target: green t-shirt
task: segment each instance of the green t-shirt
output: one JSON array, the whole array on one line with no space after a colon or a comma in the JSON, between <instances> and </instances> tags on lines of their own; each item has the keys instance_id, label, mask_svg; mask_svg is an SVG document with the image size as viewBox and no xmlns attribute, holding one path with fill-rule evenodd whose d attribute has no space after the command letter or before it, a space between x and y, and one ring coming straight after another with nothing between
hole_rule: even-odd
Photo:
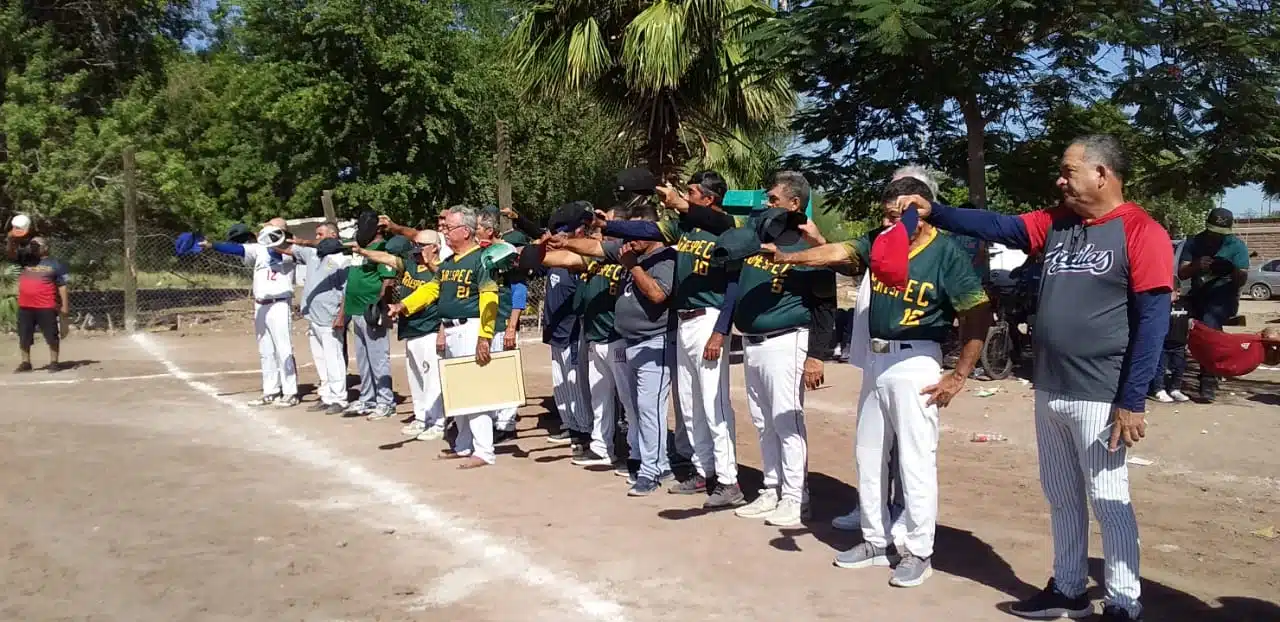
<instances>
[{"instance_id":1,"label":"green t-shirt","mask_svg":"<svg viewBox=\"0 0 1280 622\"><path fill-rule=\"evenodd\" d=\"M734 314L735 327L744 334L766 334L791 328L806 327L811 323L810 304L815 297L835 297L835 275L831 270L775 263L766 255L755 255L746 259L741 266L739 280L740 294ZM779 251L794 252L810 248L810 244L802 240L793 244L779 246Z\"/></svg>"},{"instance_id":2,"label":"green t-shirt","mask_svg":"<svg viewBox=\"0 0 1280 622\"><path fill-rule=\"evenodd\" d=\"M438 304L438 311L441 319L456 319L479 318L479 299L481 275L481 248L475 247L460 257L456 254L441 262L438 277L441 283Z\"/></svg>"},{"instance_id":3,"label":"green t-shirt","mask_svg":"<svg viewBox=\"0 0 1280 622\"><path fill-rule=\"evenodd\" d=\"M1233 283L1231 274L1218 275L1210 274L1196 274L1191 280L1190 298L1197 299L1199 303L1218 305L1234 308L1238 306L1239 288ZM1249 252L1245 243L1234 234L1223 237L1221 244L1211 256L1230 261L1235 269L1249 270ZM1178 263L1191 262L1202 256L1209 255L1208 242L1202 233L1189 239L1183 246Z\"/></svg>"},{"instance_id":4,"label":"green t-shirt","mask_svg":"<svg viewBox=\"0 0 1280 622\"><path fill-rule=\"evenodd\" d=\"M658 226L668 244L675 244L677 253L676 264L676 286L671 305L675 310L692 310L706 308L718 308L723 304L725 291L731 275L724 265L716 266L712 265L711 259L718 237L704 230L687 225L683 219L661 221Z\"/></svg>"},{"instance_id":5,"label":"green t-shirt","mask_svg":"<svg viewBox=\"0 0 1280 622\"><path fill-rule=\"evenodd\" d=\"M622 282L626 272L622 265L588 259L588 270L584 274L587 280L576 289L575 296L582 297L581 314L587 341L595 343L607 343L620 338L615 328L614 303L622 292Z\"/></svg>"},{"instance_id":6,"label":"green t-shirt","mask_svg":"<svg viewBox=\"0 0 1280 622\"><path fill-rule=\"evenodd\" d=\"M942 342L947 340L957 313L965 311L987 301L987 296L970 257L952 236L942 235L935 229L927 233L928 239L909 253L908 282L904 289L894 291L873 277L869 312L869 333L872 338L901 341L918 340ZM869 265L872 234L845 243L846 250L861 260L862 265Z\"/></svg>"},{"instance_id":7,"label":"green t-shirt","mask_svg":"<svg viewBox=\"0 0 1280 622\"><path fill-rule=\"evenodd\" d=\"M398 325L398 339L403 340L411 339L438 332L440 322L436 304L430 304L416 313L400 319ZM404 262L405 270L400 275L398 291L399 299L403 300L415 291L436 279L436 274L430 270L428 266L419 263L416 259L406 258Z\"/></svg>"},{"instance_id":8,"label":"green t-shirt","mask_svg":"<svg viewBox=\"0 0 1280 622\"><path fill-rule=\"evenodd\" d=\"M344 312L347 317L363 315L369 307L378 301L382 290L382 281L396 278L396 270L389 266L378 264L363 258L353 257L353 260L364 260L361 264L351 266L348 271L344 302ZM376 242L369 246L369 250L383 251L386 242Z\"/></svg>"}]
</instances>

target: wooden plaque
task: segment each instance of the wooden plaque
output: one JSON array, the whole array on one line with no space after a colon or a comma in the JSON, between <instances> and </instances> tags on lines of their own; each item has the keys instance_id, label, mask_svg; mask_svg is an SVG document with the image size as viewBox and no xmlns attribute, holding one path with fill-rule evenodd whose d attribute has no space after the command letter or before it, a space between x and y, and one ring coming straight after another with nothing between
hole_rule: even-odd
<instances>
[{"instance_id":1,"label":"wooden plaque","mask_svg":"<svg viewBox=\"0 0 1280 622\"><path fill-rule=\"evenodd\" d=\"M460 416L514 407L518 408L527 404L520 353L520 349L492 353L490 363L483 367L477 365L473 356L442 359L439 366L443 405L446 417Z\"/></svg>"}]
</instances>

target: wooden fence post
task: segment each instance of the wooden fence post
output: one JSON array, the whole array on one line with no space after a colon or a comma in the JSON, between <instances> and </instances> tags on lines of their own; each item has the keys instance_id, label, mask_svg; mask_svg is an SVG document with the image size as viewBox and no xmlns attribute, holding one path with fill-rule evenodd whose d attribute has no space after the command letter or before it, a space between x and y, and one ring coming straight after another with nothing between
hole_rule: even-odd
<instances>
[{"instance_id":1,"label":"wooden fence post","mask_svg":"<svg viewBox=\"0 0 1280 622\"><path fill-rule=\"evenodd\" d=\"M499 209L504 210L511 209L513 201L510 174L510 157L507 124L502 120L497 120L496 153L497 195ZM511 226L507 218L503 215L501 229L505 230Z\"/></svg>"},{"instance_id":2,"label":"wooden fence post","mask_svg":"<svg viewBox=\"0 0 1280 622\"><path fill-rule=\"evenodd\" d=\"M321 197L324 216L327 222L336 224L337 222L336 212L333 205L332 197L333 191L328 189L322 191L322 195Z\"/></svg>"},{"instance_id":3,"label":"wooden fence post","mask_svg":"<svg viewBox=\"0 0 1280 622\"><path fill-rule=\"evenodd\" d=\"M123 151L124 209L123 235L124 253L124 321L126 331L132 332L137 329L138 310L136 261L137 239L136 190L135 165L135 150L133 146L126 146Z\"/></svg>"}]
</instances>

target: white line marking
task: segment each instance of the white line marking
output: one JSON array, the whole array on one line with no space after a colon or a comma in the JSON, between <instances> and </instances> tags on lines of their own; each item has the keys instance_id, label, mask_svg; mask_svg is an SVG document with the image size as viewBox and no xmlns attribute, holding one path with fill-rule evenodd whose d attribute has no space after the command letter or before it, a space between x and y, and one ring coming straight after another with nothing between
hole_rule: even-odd
<instances>
[{"instance_id":1,"label":"white line marking","mask_svg":"<svg viewBox=\"0 0 1280 622\"><path fill-rule=\"evenodd\" d=\"M279 422L264 411L255 410L218 393L218 389L193 377L169 360L162 345L146 333L136 333L131 337L135 343L165 367L169 373L197 391L227 406L241 416L257 424L261 430L277 437L280 442L272 443L280 452L297 461L340 476L353 486L367 490L384 503L401 509L421 526L428 536L456 549L457 554L470 559L496 577L512 578L531 587L544 589L592 619L613 622L626 622L625 612L620 604L596 593L594 589L570 575L559 573L536 564L529 556L501 544L500 539L478 530L461 526L467 520L446 514L418 500L408 486L376 474L344 457L329 450Z\"/></svg>"}]
</instances>

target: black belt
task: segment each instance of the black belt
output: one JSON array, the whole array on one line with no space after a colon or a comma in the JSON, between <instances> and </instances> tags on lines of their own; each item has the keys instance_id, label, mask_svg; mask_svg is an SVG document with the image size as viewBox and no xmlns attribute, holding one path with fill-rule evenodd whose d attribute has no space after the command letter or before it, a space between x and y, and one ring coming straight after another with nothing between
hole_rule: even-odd
<instances>
[{"instance_id":1,"label":"black belt","mask_svg":"<svg viewBox=\"0 0 1280 622\"><path fill-rule=\"evenodd\" d=\"M802 329L799 327L795 327L764 335L744 335L744 337L749 343L758 345L769 339L794 333Z\"/></svg>"},{"instance_id":2,"label":"black belt","mask_svg":"<svg viewBox=\"0 0 1280 622\"><path fill-rule=\"evenodd\" d=\"M873 353L882 354L886 354L893 351L892 345L896 343L898 351L907 350L912 350L913 346L909 343L873 338L870 341L870 348Z\"/></svg>"},{"instance_id":3,"label":"black belt","mask_svg":"<svg viewBox=\"0 0 1280 622\"><path fill-rule=\"evenodd\" d=\"M687 310L681 311L677 311L677 316L681 321L685 321L697 318L707 314L707 309L703 308L699 309Z\"/></svg>"},{"instance_id":4,"label":"black belt","mask_svg":"<svg viewBox=\"0 0 1280 622\"><path fill-rule=\"evenodd\" d=\"M460 319L442 319L441 323L444 327L449 328L465 325L468 322L469 318L462 318Z\"/></svg>"},{"instance_id":5,"label":"black belt","mask_svg":"<svg viewBox=\"0 0 1280 622\"><path fill-rule=\"evenodd\" d=\"M260 305L274 304L274 303L287 301L292 298L288 296L279 297L268 299L255 299L255 302Z\"/></svg>"}]
</instances>

